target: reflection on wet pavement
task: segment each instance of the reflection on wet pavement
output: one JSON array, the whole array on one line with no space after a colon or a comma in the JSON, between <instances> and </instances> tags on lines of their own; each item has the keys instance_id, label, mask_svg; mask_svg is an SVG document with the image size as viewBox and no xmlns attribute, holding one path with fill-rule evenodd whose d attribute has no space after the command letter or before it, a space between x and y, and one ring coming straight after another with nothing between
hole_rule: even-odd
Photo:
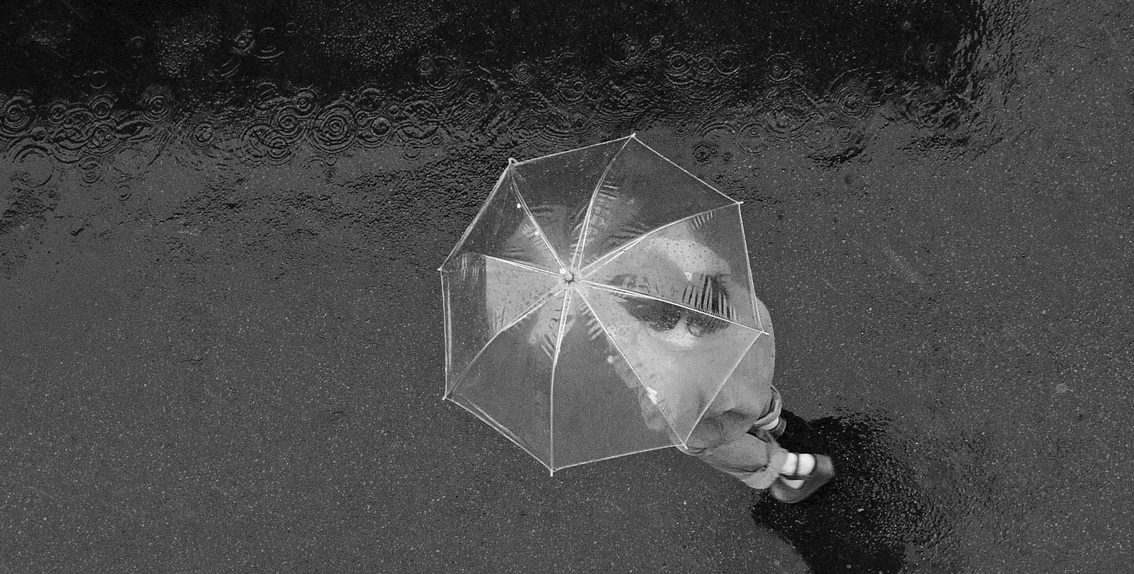
<instances>
[{"instance_id":1,"label":"reflection on wet pavement","mask_svg":"<svg viewBox=\"0 0 1134 574\"><path fill-rule=\"evenodd\" d=\"M894 573L906 568L918 572L960 572L972 569L967 558L952 547L951 535L958 519L979 507L981 483L987 479L987 474L970 476L947 460L949 450L968 450L973 447L961 437L921 445L911 437L903 437L892 421L879 414L857 414L846 418L826 417L811 424L827 444L816 451L832 453L839 473L835 480L809 500L794 506L780 505L769 497L761 497L751 509L756 524L768 528L794 546L813 573L853 572L872 573Z\"/></svg>"},{"instance_id":2,"label":"reflection on wet pavement","mask_svg":"<svg viewBox=\"0 0 1134 574\"><path fill-rule=\"evenodd\" d=\"M385 6L353 0L288 0L224 4L16 0L0 14L0 449L0 571L200 569L378 571L752 571L755 563L779 571L1120 572L1128 560L1134 505L1122 471L1132 460L1130 432L1134 250L1130 118L1134 116L1132 14L1103 2L720 2L706 8L681 2L416 2ZM751 495L675 455L641 455L547 477L491 433L442 404L441 301L435 270L473 216L509 157L524 159L633 133L733 197L742 198L757 295L768 303L778 329L777 383L790 409L814 419L835 452L841 475L814 501L788 508Z\"/></svg>"}]
</instances>

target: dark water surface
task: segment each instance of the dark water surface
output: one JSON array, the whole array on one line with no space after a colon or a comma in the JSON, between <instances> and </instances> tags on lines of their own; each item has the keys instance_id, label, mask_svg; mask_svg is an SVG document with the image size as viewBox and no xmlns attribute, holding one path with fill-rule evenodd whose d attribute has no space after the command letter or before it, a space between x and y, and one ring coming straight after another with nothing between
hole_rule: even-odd
<instances>
[{"instance_id":1,"label":"dark water surface","mask_svg":"<svg viewBox=\"0 0 1134 574\"><path fill-rule=\"evenodd\" d=\"M258 3L25 0L6 3L0 28L0 572L1128 572L1134 533L1130 414L1134 404L1134 10L1115 2L648 2L371 2L295 0ZM655 452L563 471L554 477L501 436L440 398L443 382L439 265L483 201L508 157L526 158L633 133L730 195L742 199L758 294L771 309L779 341L777 381L789 408L816 422L842 474L812 501L793 507L777 505L676 451Z\"/></svg>"}]
</instances>

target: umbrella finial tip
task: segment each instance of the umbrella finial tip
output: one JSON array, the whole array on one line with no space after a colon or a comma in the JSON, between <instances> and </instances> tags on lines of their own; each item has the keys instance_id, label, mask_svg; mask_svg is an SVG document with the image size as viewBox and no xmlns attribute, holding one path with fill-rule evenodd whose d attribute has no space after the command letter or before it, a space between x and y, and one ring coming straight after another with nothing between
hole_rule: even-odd
<instances>
[{"instance_id":1,"label":"umbrella finial tip","mask_svg":"<svg viewBox=\"0 0 1134 574\"><path fill-rule=\"evenodd\" d=\"M518 162L514 157L510 157L508 158L508 162L510 165L514 165L518 163Z\"/></svg>"}]
</instances>

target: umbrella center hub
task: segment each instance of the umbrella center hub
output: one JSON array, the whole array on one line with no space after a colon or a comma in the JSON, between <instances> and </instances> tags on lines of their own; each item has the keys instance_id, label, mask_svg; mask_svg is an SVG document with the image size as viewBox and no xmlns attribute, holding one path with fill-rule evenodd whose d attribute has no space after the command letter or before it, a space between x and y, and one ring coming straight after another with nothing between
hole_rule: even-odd
<instances>
[{"instance_id":1,"label":"umbrella center hub","mask_svg":"<svg viewBox=\"0 0 1134 574\"><path fill-rule=\"evenodd\" d=\"M565 267L561 267L559 270L560 277L564 282L569 284L575 282L577 275L577 271L574 269Z\"/></svg>"}]
</instances>

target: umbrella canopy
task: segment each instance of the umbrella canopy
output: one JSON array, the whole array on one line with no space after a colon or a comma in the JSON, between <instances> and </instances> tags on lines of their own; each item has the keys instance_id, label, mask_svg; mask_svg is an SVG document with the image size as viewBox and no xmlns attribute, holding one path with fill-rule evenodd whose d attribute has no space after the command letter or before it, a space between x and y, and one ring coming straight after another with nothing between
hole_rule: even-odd
<instances>
[{"instance_id":1,"label":"umbrella canopy","mask_svg":"<svg viewBox=\"0 0 1134 574\"><path fill-rule=\"evenodd\" d=\"M511 160L481 210L440 269L445 307L446 365L445 397L478 416L553 471L566 467L674 445L684 446L716 395L728 381L757 371L749 353L757 339L767 333L755 298L739 203L687 172L633 136L521 162Z\"/></svg>"}]
</instances>

